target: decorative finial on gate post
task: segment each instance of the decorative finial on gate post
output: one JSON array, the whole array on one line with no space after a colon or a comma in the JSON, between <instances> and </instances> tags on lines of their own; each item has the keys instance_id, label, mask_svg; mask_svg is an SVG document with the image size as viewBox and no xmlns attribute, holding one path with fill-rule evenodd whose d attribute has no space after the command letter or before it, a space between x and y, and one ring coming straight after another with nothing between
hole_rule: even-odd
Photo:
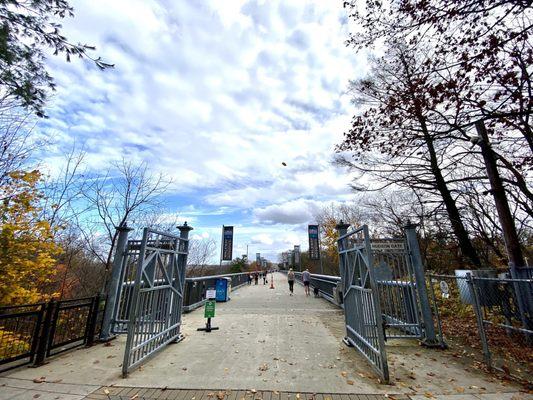
<instances>
[{"instance_id":1,"label":"decorative finial on gate post","mask_svg":"<svg viewBox=\"0 0 533 400\"><path fill-rule=\"evenodd\" d=\"M185 221L183 225L176 227L179 229L181 238L186 238L188 237L188 233L193 229L190 225L189 227L186 221Z\"/></svg>"},{"instance_id":2,"label":"decorative finial on gate post","mask_svg":"<svg viewBox=\"0 0 533 400\"><path fill-rule=\"evenodd\" d=\"M415 223L414 223L409 219L407 219L407 221L405 225L404 224L403 229L407 230L410 229L414 229L420 225Z\"/></svg>"},{"instance_id":3,"label":"decorative finial on gate post","mask_svg":"<svg viewBox=\"0 0 533 400\"><path fill-rule=\"evenodd\" d=\"M127 222L128 221L125 221L120 224L120 225L115 227L116 230L120 232L124 232L122 231L128 232L134 229L130 227L128 227Z\"/></svg>"},{"instance_id":4,"label":"decorative finial on gate post","mask_svg":"<svg viewBox=\"0 0 533 400\"><path fill-rule=\"evenodd\" d=\"M341 219L337 225L335 227L340 237L347 233L347 231L350 226L350 224L348 224L344 223L342 219Z\"/></svg>"}]
</instances>

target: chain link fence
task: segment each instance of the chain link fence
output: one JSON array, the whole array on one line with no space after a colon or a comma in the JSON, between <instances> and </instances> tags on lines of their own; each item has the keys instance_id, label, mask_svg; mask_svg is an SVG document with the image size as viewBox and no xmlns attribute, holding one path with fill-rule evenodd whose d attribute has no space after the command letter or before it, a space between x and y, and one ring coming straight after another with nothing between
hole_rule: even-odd
<instances>
[{"instance_id":1,"label":"chain link fence","mask_svg":"<svg viewBox=\"0 0 533 400\"><path fill-rule=\"evenodd\" d=\"M531 382L533 373L533 279L512 279L504 277L490 277L474 276L469 271L463 274L449 275L428 274L429 285L438 325L441 344L447 345L455 357L470 359L474 367L497 370L518 379Z\"/></svg>"}]
</instances>

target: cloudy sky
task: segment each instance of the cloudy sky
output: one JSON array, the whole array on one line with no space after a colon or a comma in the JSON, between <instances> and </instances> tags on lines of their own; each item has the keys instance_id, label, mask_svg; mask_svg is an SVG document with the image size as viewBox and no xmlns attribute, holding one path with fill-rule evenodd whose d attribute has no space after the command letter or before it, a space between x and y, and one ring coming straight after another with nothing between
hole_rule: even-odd
<instances>
[{"instance_id":1,"label":"cloudy sky","mask_svg":"<svg viewBox=\"0 0 533 400\"><path fill-rule=\"evenodd\" d=\"M48 109L49 119L41 123L41 129L55 138L55 145L46 162L57 163L61 154L74 144L85 147L89 164L95 171L124 156L137 161L147 161L155 172L162 172L173 178L173 184L165 198L169 212L177 213L195 227L194 234L219 240L221 224L235 225L235 254L243 254L248 243L251 256L257 251L276 261L278 252L300 243L307 249L306 226L313 221L313 213L327 203L348 201L351 197L346 172L331 165L334 145L338 143L355 110L346 91L348 81L365 72L365 60L343 45L349 28L341 0L254 0L72 0L77 17L64 22L65 33L71 40L94 44L102 58L117 65L114 69L102 72L89 63L77 61L68 64L61 58L51 58L50 69L59 87Z\"/></svg>"}]
</instances>

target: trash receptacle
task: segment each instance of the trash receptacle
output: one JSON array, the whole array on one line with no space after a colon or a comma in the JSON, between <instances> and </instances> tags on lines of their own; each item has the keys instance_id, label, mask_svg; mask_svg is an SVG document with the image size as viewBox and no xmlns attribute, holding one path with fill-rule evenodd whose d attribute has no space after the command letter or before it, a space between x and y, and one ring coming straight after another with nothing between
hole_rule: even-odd
<instances>
[{"instance_id":1,"label":"trash receptacle","mask_svg":"<svg viewBox=\"0 0 533 400\"><path fill-rule=\"evenodd\" d=\"M219 302L229 301L230 299L231 283L231 278L227 277L223 277L225 278L218 278L216 281L216 301Z\"/></svg>"}]
</instances>

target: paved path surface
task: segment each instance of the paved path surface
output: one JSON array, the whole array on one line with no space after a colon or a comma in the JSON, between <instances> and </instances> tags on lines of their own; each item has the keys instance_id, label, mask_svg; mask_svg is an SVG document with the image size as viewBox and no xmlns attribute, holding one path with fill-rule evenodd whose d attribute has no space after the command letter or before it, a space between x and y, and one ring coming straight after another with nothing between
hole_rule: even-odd
<instances>
[{"instance_id":1,"label":"paved path surface","mask_svg":"<svg viewBox=\"0 0 533 400\"><path fill-rule=\"evenodd\" d=\"M399 396L408 394L412 399L435 398L459 400L484 399L488 400L533 398L519 391L520 387L487 375L469 366L468 355L459 358L447 352L422 348L414 342L393 341L388 347L389 363L393 384L389 385L380 384L365 361L353 349L347 348L341 343L344 332L342 311L327 301L304 296L303 287L296 285L296 296L289 297L284 275L276 274L274 291L263 285L246 286L233 293L230 303L218 303L214 323L220 330L209 333L195 331L204 324L202 309L184 315L183 325L184 341L169 346L125 379L120 376L124 345L124 337L117 339L108 346L100 344L88 349L81 349L62 354L39 368L22 368L0 375L0 400L30 398L41 390L40 400L55 399L80 400L97 389L101 395L108 396L102 391L117 387L131 387L131 397L135 396L135 390L145 390L137 399L166 398L174 393L184 400L209 400L209 393L215 393L215 400L218 390L249 394L234 400L252 400L256 397L251 390L294 394L282 400L296 400L296 393L322 393L325 400L333 394L340 396L330 400L359 400L342 394ZM201 391L202 397L188 395L189 391ZM45 383L33 383L36 378ZM188 391L175 391L171 389L184 389Z\"/></svg>"}]
</instances>

